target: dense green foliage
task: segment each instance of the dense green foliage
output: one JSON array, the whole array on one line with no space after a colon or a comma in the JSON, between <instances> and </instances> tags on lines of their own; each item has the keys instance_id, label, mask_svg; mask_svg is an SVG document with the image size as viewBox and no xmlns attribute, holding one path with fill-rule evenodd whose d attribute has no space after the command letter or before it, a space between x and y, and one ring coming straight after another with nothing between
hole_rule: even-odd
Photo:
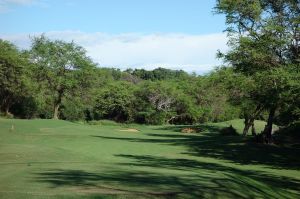
<instances>
[{"instance_id":1,"label":"dense green foliage","mask_svg":"<svg viewBox=\"0 0 300 199\"><path fill-rule=\"evenodd\" d=\"M264 131L270 142L273 123L287 126L299 120L300 114L299 108L300 100L300 77L299 68L300 62L299 35L300 7L295 0L284 1L262 0L245 1L225 0L218 0L215 9L217 13L225 14L230 48L229 52L217 54L229 65L217 69L203 76L187 73L181 70L174 70L159 68L149 71L142 69L129 69L122 71L115 69L97 67L86 54L86 50L72 42L70 43L58 40L51 41L43 35L32 39L32 46L27 52L19 51L13 44L1 40L0 57L0 91L1 111L7 116L21 118L47 118L88 121L106 119L129 123L133 122L148 124L188 124L224 121L236 118L241 118L245 119L244 136L252 126L252 133L256 135L256 130L253 125L255 119L261 119L268 122Z\"/></svg>"},{"instance_id":2,"label":"dense green foliage","mask_svg":"<svg viewBox=\"0 0 300 199\"><path fill-rule=\"evenodd\" d=\"M24 55L20 53L16 47L12 44L6 41L0 40L0 100L1 110L5 112L8 116L11 106L15 103L17 103L26 98L26 94L28 90L26 79L28 70L26 70L26 66L28 66L26 62L27 61Z\"/></svg>"},{"instance_id":3,"label":"dense green foliage","mask_svg":"<svg viewBox=\"0 0 300 199\"><path fill-rule=\"evenodd\" d=\"M246 118L252 114L256 114L254 119L267 119L265 104L257 111L255 107L260 107L265 96L270 95L273 91L266 78L264 73L258 73L254 76L248 76L231 68L219 68L204 76L199 76L185 72L160 68L150 71L139 69L122 71L115 69L97 67L85 54L85 50L73 43L68 43L61 41L52 41L42 36L33 39L32 49L24 52L20 51L12 44L1 40L3 46L1 56L1 74L4 78L1 78L1 109L6 116L13 116L17 118L58 118L73 121L77 120L86 121L106 119L114 120L118 122L152 124L189 124L224 121L236 118ZM289 77L295 72L291 68L290 73L278 69L273 72L273 79L269 79L270 85L275 77L277 82L286 82L278 89L282 89L277 98L273 95L273 100L281 101L282 106L276 112L276 120L278 124L288 124L299 119L299 111L296 107L295 99L299 99L299 93L295 88L299 88L299 83L295 81L291 83Z\"/></svg>"},{"instance_id":4,"label":"dense green foliage","mask_svg":"<svg viewBox=\"0 0 300 199\"><path fill-rule=\"evenodd\" d=\"M271 141L272 127L277 112L284 112L298 109L299 101L299 89L300 75L299 71L300 61L300 12L299 1L295 0L282 1L266 0L237 1L235 0L217 0L216 12L225 14L229 41L230 50L226 53L219 53L219 56L232 65L235 73L244 76L243 81L246 81L246 89L240 88L242 94L240 98L242 104L246 105L246 109L244 109L245 125L245 129L244 134L246 134L253 121L264 110L268 112L267 124L264 133L268 141ZM281 122L286 124L299 119L299 115L295 117L295 111L289 119Z\"/></svg>"},{"instance_id":5,"label":"dense green foliage","mask_svg":"<svg viewBox=\"0 0 300 199\"><path fill-rule=\"evenodd\" d=\"M221 80L222 74L229 69L217 70L206 76L191 75L185 72L160 68L150 71L139 69L122 71L115 69L97 67L86 55L85 50L73 43L69 43L57 40L52 41L43 36L32 39L32 49L24 52L20 51L11 43L2 40L3 45L9 46L10 51L2 48L1 59L4 64L0 64L2 73L6 77L2 79L1 108L6 115L13 115L17 118L59 118L67 120L83 120L87 121L103 119L109 119L121 122L132 122L150 124L190 124L211 121L223 121L240 117L239 107L234 108L228 100L229 96ZM11 100L7 104L8 96Z\"/></svg>"},{"instance_id":6,"label":"dense green foliage","mask_svg":"<svg viewBox=\"0 0 300 199\"><path fill-rule=\"evenodd\" d=\"M0 198L6 199L41 198L63 198L67 199L88 198L161 198L191 198L277 198L300 198L300 174L300 154L299 144L292 147L282 142L283 146L263 145L252 142L250 137L245 138L240 136L225 136L219 134L218 129L231 125L241 133L243 126L243 120L236 120L223 123L205 124L199 125L200 133L180 133L181 129L190 126L176 126L120 125L114 124L108 126L106 121L99 125L84 125L58 120L32 120L0 119L0 144L1 148L0 159ZM266 122L256 121L256 129L263 129ZM138 132L126 131L128 127L140 130Z\"/></svg>"},{"instance_id":7,"label":"dense green foliage","mask_svg":"<svg viewBox=\"0 0 300 199\"><path fill-rule=\"evenodd\" d=\"M62 104L62 100L66 97L67 93L73 97L79 95L85 95L84 91L90 87L89 83L91 83L93 64L91 60L85 55L86 53L83 48L73 43L68 43L61 41L51 41L42 35L41 37L37 37L33 39L32 48L30 52L30 60L34 67L34 79L39 82L39 90L46 90L54 110L53 117L54 119L58 119L59 109Z\"/></svg>"}]
</instances>

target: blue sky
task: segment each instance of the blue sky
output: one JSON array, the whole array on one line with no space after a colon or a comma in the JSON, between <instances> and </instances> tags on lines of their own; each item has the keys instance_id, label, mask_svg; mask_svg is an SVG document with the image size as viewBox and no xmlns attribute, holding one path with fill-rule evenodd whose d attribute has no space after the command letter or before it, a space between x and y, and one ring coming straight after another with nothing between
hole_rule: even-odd
<instances>
[{"instance_id":1,"label":"blue sky","mask_svg":"<svg viewBox=\"0 0 300 199\"><path fill-rule=\"evenodd\" d=\"M102 66L112 66L124 69L130 67L151 69L158 66L189 71L204 72L221 63L215 59L216 49L226 50L226 35L221 32L225 29L224 16L212 14L215 0L0 0L0 38L10 40L21 48L28 48L30 44L29 35L38 35L42 33L53 39L73 40L87 49L89 55Z\"/></svg>"}]
</instances>

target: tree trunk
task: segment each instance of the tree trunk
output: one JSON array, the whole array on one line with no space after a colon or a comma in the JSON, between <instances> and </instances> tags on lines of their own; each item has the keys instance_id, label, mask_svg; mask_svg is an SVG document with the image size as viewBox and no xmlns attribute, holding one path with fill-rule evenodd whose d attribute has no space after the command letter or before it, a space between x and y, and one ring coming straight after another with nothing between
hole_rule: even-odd
<instances>
[{"instance_id":1,"label":"tree trunk","mask_svg":"<svg viewBox=\"0 0 300 199\"><path fill-rule=\"evenodd\" d=\"M57 119L55 120L59 119L59 108L61 104L62 99L64 91L65 90L62 89L58 90L58 96L56 100L55 101L54 106L54 110L53 119Z\"/></svg>"},{"instance_id":2,"label":"tree trunk","mask_svg":"<svg viewBox=\"0 0 300 199\"><path fill-rule=\"evenodd\" d=\"M271 143L272 141L272 129L274 117L276 109L276 107L271 107L270 110L267 123L263 132L264 135L265 133L266 139L266 143Z\"/></svg>"},{"instance_id":3,"label":"tree trunk","mask_svg":"<svg viewBox=\"0 0 300 199\"><path fill-rule=\"evenodd\" d=\"M53 119L57 120L60 118L58 117L60 104L55 104L54 106L54 110Z\"/></svg>"},{"instance_id":4,"label":"tree trunk","mask_svg":"<svg viewBox=\"0 0 300 199\"><path fill-rule=\"evenodd\" d=\"M5 116L7 116L11 115L11 113L9 111L11 105L11 101L9 95L7 95L3 100L2 105L1 103L1 108L2 106L5 114Z\"/></svg>"},{"instance_id":5,"label":"tree trunk","mask_svg":"<svg viewBox=\"0 0 300 199\"><path fill-rule=\"evenodd\" d=\"M167 124L170 124L170 122L180 116L178 115L174 116L171 117L171 118L167 120Z\"/></svg>"},{"instance_id":6,"label":"tree trunk","mask_svg":"<svg viewBox=\"0 0 300 199\"><path fill-rule=\"evenodd\" d=\"M244 120L245 125L243 131L243 136L246 136L251 126L252 128L252 135L257 133L256 132L254 125L255 118L260 114L263 109L263 106L259 104L258 104L255 110L252 115L248 116L249 115L245 114L245 122Z\"/></svg>"},{"instance_id":7,"label":"tree trunk","mask_svg":"<svg viewBox=\"0 0 300 199\"><path fill-rule=\"evenodd\" d=\"M10 115L9 108L8 104L5 108L5 115L8 116Z\"/></svg>"},{"instance_id":8,"label":"tree trunk","mask_svg":"<svg viewBox=\"0 0 300 199\"><path fill-rule=\"evenodd\" d=\"M253 131L254 122L255 118L253 117L250 118L245 118L245 123L244 121L245 125L243 131L243 136L246 136L251 126Z\"/></svg>"},{"instance_id":9,"label":"tree trunk","mask_svg":"<svg viewBox=\"0 0 300 199\"><path fill-rule=\"evenodd\" d=\"M243 136L246 136L249 130L249 129L251 126L249 122L249 119L245 119L245 123L244 121L245 125L243 131Z\"/></svg>"},{"instance_id":10,"label":"tree trunk","mask_svg":"<svg viewBox=\"0 0 300 199\"><path fill-rule=\"evenodd\" d=\"M257 135L254 123L253 121L252 126L252 135L255 136Z\"/></svg>"}]
</instances>

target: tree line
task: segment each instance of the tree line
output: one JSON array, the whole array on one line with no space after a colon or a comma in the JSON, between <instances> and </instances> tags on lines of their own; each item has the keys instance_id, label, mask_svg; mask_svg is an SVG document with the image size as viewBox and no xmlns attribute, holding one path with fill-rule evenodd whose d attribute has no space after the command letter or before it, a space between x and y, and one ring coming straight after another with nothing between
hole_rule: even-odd
<instances>
[{"instance_id":1,"label":"tree line","mask_svg":"<svg viewBox=\"0 0 300 199\"><path fill-rule=\"evenodd\" d=\"M121 122L133 122L149 124L192 124L202 122L227 120L239 117L239 108L233 106L228 100L229 94L221 81L223 73L231 70L226 68L217 70L208 75L199 76L182 71L159 68L149 71L142 69L128 69L124 71L112 68L99 68L86 54L86 50L72 42L70 43L58 40L50 40L43 35L32 39L32 46L30 50L22 51L18 50L16 46L7 41L0 40L1 50L1 110L3 115L21 118L49 118L71 120L92 120L109 119Z\"/></svg>"},{"instance_id":2,"label":"tree line","mask_svg":"<svg viewBox=\"0 0 300 199\"><path fill-rule=\"evenodd\" d=\"M236 118L243 118L245 122L244 135L250 130L255 134L254 119L261 119L267 122L264 132L266 142L271 141L272 127L274 122L279 125L288 125L299 120L300 112L300 92L299 79L300 59L299 34L300 12L299 4L296 0L282 1L260 0L249 1L218 0L214 12L226 15L227 30L230 50L226 53L218 52L218 57L224 60L225 65L214 70L208 74L204 75L189 74L181 70L172 70L160 68L150 71L142 69L129 69L122 71L112 68L101 68L88 57L84 48L72 42L67 42L59 40L51 40L43 35L33 38L30 50L19 50L14 44L0 39L0 92L1 110L3 115L24 118L49 118L71 120L83 120L87 121L105 119L109 119L121 122L133 122L147 124L189 124L224 121Z\"/></svg>"}]
</instances>

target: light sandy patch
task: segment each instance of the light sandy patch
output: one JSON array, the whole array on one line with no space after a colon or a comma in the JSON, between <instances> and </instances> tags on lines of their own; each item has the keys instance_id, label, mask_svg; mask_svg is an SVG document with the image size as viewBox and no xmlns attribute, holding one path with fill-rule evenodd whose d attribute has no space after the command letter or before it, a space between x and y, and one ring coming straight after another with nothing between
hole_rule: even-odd
<instances>
[{"instance_id":1,"label":"light sandy patch","mask_svg":"<svg viewBox=\"0 0 300 199\"><path fill-rule=\"evenodd\" d=\"M137 129L131 128L127 128L129 129L121 129L118 131L129 132L139 132L139 130Z\"/></svg>"}]
</instances>

